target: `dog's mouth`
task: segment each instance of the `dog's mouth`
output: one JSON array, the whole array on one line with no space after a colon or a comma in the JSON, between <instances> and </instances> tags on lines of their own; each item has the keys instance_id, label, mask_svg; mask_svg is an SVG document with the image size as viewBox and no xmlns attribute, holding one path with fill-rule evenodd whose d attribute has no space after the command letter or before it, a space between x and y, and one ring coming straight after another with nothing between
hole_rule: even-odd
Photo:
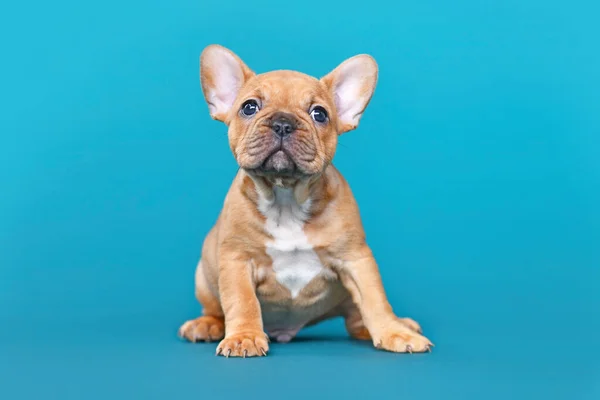
<instances>
[{"instance_id":1,"label":"dog's mouth","mask_svg":"<svg viewBox=\"0 0 600 400\"><path fill-rule=\"evenodd\" d=\"M296 164L290 154L282 147L272 152L265 160L259 168L257 168L257 172L264 175L289 176L294 176L299 172Z\"/></svg>"},{"instance_id":2,"label":"dog's mouth","mask_svg":"<svg viewBox=\"0 0 600 400\"><path fill-rule=\"evenodd\" d=\"M321 171L316 171L315 165L315 161L317 154L316 146L307 138L291 135L284 138L279 138L269 133L253 136L248 140L248 144L241 155L244 157L238 161L241 167L247 171L256 175L268 177L274 177L291 178L296 179L312 175Z\"/></svg>"}]
</instances>

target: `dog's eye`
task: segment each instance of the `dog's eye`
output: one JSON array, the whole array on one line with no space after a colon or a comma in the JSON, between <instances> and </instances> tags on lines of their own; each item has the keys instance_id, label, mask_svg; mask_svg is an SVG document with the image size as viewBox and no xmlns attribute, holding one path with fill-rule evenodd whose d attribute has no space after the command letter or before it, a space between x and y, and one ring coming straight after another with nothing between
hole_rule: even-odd
<instances>
[{"instance_id":1,"label":"dog's eye","mask_svg":"<svg viewBox=\"0 0 600 400\"><path fill-rule=\"evenodd\" d=\"M241 108L241 113L245 116L249 117L255 114L259 111L259 106L256 100L251 100L244 102Z\"/></svg>"},{"instance_id":2,"label":"dog's eye","mask_svg":"<svg viewBox=\"0 0 600 400\"><path fill-rule=\"evenodd\" d=\"M316 106L310 113L310 114L314 121L318 122L319 123L323 123L327 122L328 116L327 112L324 108L320 106Z\"/></svg>"}]
</instances>

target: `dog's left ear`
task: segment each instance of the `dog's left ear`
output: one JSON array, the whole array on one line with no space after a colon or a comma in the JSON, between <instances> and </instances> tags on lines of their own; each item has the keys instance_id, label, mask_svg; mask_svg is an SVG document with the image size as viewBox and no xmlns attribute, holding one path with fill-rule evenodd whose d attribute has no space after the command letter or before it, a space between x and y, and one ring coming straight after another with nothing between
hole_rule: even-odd
<instances>
[{"instance_id":1,"label":"dog's left ear","mask_svg":"<svg viewBox=\"0 0 600 400\"><path fill-rule=\"evenodd\" d=\"M331 93L335 103L338 120L338 133L340 134L355 129L374 92L377 83L378 75L378 67L376 62L370 55L358 55L346 60L331 72L320 80L327 86Z\"/></svg>"}]
</instances>

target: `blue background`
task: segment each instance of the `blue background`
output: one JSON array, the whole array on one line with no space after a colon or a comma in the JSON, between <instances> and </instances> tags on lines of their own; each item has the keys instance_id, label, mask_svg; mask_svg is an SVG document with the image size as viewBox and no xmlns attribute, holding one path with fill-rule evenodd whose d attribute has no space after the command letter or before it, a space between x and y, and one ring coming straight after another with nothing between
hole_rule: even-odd
<instances>
[{"instance_id":1,"label":"blue background","mask_svg":"<svg viewBox=\"0 0 600 400\"><path fill-rule=\"evenodd\" d=\"M0 73L0 399L238 398L245 397L439 399L600 399L600 58L597 2L539 0L382 2L339 1L286 4L273 0L216 3L198 0L90 2L61 0L4 3L0 15L1 54ZM335 161L352 186L391 301L398 313L416 318L437 346L432 354L407 356L376 351L366 344L349 341L339 319L307 330L292 344L274 346L266 359L234 360L214 357L215 344L185 344L175 336L178 326L201 311L193 296L193 274L203 237L214 222L237 166L227 146L225 126L210 119L199 87L198 55L211 42L232 48L257 72L286 68L321 76L354 53L371 53L380 64L380 84L358 130L343 136Z\"/></svg>"}]
</instances>

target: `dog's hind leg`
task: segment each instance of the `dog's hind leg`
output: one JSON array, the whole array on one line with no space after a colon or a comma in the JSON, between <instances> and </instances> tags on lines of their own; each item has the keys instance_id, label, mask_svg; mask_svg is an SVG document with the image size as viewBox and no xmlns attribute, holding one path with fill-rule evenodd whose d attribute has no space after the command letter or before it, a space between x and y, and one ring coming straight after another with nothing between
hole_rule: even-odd
<instances>
[{"instance_id":1,"label":"dog's hind leg","mask_svg":"<svg viewBox=\"0 0 600 400\"><path fill-rule=\"evenodd\" d=\"M207 342L221 340L224 336L224 321L223 312L217 297L212 292L209 288L206 279L205 272L202 259L199 261L196 271L196 283L195 294L203 309L202 313L203 315L195 319L186 322L179 328L179 335L184 338L192 342L205 341Z\"/></svg>"}]
</instances>

